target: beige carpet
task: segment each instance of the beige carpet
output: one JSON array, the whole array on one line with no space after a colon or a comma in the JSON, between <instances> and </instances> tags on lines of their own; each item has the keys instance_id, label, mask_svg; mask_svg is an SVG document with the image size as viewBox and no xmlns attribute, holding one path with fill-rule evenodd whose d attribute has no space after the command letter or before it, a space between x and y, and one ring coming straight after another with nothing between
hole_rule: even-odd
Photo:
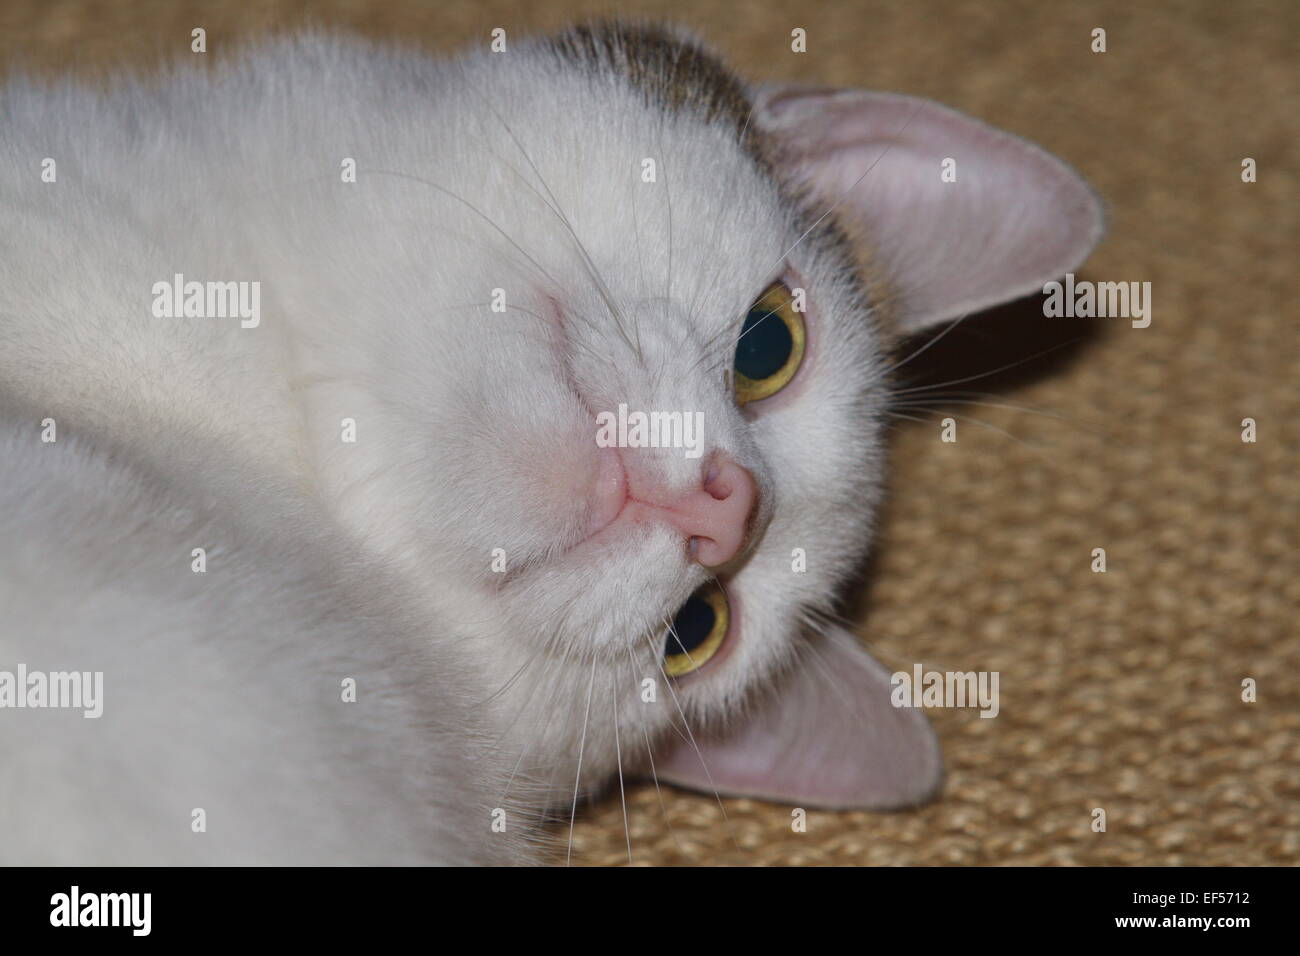
<instances>
[{"instance_id":1,"label":"beige carpet","mask_svg":"<svg viewBox=\"0 0 1300 956\"><path fill-rule=\"evenodd\" d=\"M1090 279L1152 282L1153 324L1136 330L1121 320L1044 320L1033 306L1005 309L936 347L914 370L927 383L969 376L1054 351L956 389L989 392L986 405L941 404L939 414L898 424L892 497L876 561L852 609L880 657L893 664L1001 671L1001 716L983 721L973 710L934 713L950 767L945 795L929 808L894 815L811 813L807 833L792 833L788 807L729 801L684 794L635 789L629 796L633 859L640 864L1256 864L1300 862L1300 475L1300 316L1296 310L1300 5L1287 1L1247 3L838 2L813 5L799 0L688 0L617 7L690 23L751 77L888 88L933 97L1036 140L1074 163L1110 202L1111 233L1083 271ZM490 28L550 28L580 13L610 13L612 4L337 0L333 3L46 0L0 0L0 64L89 72L117 62L154 63L204 25L214 52L240 38L310 19L443 49L483 40ZM583 812L574 835L574 862L617 863L627 858L618 796ZM960 415L958 444L940 444L937 419ZM792 27L808 30L810 53L787 52ZM1108 53L1089 52L1092 28L1107 29ZM1258 161L1258 183L1240 182L1242 157ZM1108 572L1089 572L1091 550L1106 548ZM1242 418L1258 421L1258 443L1241 443ZM1258 681L1258 703L1241 702L1241 681ZM1096 807L1107 810L1107 832L1090 829Z\"/></svg>"}]
</instances>

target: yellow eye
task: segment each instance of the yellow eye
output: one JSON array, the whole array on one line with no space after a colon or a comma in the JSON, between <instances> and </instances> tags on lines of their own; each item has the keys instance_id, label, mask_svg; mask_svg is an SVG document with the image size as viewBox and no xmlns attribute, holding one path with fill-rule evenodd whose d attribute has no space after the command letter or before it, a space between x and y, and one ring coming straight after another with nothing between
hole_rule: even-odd
<instances>
[{"instance_id":1,"label":"yellow eye","mask_svg":"<svg viewBox=\"0 0 1300 956\"><path fill-rule=\"evenodd\" d=\"M806 341L805 327L802 314L794 308L794 296L784 282L775 282L756 300L747 313L736 348L733 377L736 402L741 405L768 397L783 389L795 376L803 358Z\"/></svg>"},{"instance_id":2,"label":"yellow eye","mask_svg":"<svg viewBox=\"0 0 1300 956\"><path fill-rule=\"evenodd\" d=\"M663 668L666 675L672 677L680 676L698 669L712 657L722 644L729 627L729 607L725 594L715 581L705 584L692 595L677 613L665 641Z\"/></svg>"}]
</instances>

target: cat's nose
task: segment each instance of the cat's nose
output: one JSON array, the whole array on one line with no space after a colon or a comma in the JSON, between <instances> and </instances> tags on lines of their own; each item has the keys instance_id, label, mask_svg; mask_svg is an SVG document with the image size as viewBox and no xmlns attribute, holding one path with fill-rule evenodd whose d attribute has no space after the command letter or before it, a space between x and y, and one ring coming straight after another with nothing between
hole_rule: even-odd
<instances>
[{"instance_id":1,"label":"cat's nose","mask_svg":"<svg viewBox=\"0 0 1300 956\"><path fill-rule=\"evenodd\" d=\"M711 462L704 475L701 487L672 503L673 524L690 539L691 554L705 567L715 567L733 560L744 548L749 532L750 521L758 500L758 486L749 471L726 456L720 454Z\"/></svg>"}]
</instances>

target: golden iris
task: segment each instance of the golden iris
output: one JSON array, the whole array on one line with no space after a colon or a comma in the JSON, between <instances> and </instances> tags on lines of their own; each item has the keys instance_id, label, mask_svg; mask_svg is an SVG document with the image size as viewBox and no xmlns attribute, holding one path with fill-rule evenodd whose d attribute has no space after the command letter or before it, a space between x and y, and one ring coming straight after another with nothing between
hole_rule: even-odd
<instances>
[{"instance_id":1,"label":"golden iris","mask_svg":"<svg viewBox=\"0 0 1300 956\"><path fill-rule=\"evenodd\" d=\"M663 668L666 675L674 677L689 673L704 665L718 650L727 634L729 623L729 606L724 592L716 582L710 582L697 589L677 613L665 641Z\"/></svg>"},{"instance_id":2,"label":"golden iris","mask_svg":"<svg viewBox=\"0 0 1300 956\"><path fill-rule=\"evenodd\" d=\"M794 296L784 282L778 281L769 286L750 308L745 319L736 348L733 377L736 400L741 405L769 397L784 388L795 376L803 358L806 342L806 332L802 313L796 309Z\"/></svg>"}]
</instances>

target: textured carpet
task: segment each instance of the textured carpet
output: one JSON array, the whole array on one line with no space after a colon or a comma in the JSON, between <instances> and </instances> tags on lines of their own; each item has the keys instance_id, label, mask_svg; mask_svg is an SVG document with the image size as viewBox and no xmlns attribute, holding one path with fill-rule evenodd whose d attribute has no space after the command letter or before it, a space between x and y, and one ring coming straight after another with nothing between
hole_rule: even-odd
<instances>
[{"instance_id":1,"label":"textured carpet","mask_svg":"<svg viewBox=\"0 0 1300 956\"><path fill-rule=\"evenodd\" d=\"M875 87L933 97L1037 141L1078 167L1110 204L1110 234L1082 272L1085 279L1152 282L1153 323L1141 330L1122 320L1043 319L1036 303L1005 308L958 330L910 366L917 381L931 384L1015 367L957 386L989 404L964 405L953 395L897 424L891 496L875 561L850 608L876 653L893 666L1001 672L1001 715L989 721L966 709L931 712L948 758L947 790L934 805L900 814L810 813L806 833L792 833L790 808L742 800L719 803L706 797L639 787L628 794L632 858L639 864L1252 864L1300 862L1300 474L1300 335L1296 305L1300 4L1278 3L828 3L817 8L799 0L685 0L621 5L619 11L671 17L695 27L749 77ZM487 3L339 0L331 3L42 0L0 0L0 64L92 72L115 63L152 63L185 47L192 26L206 26L213 52L242 37L311 20L444 50L483 40L493 26L527 32L614 7L580 2ZM626 862L622 810L616 794L581 813L573 838L575 863ZM959 442L940 443L938 420L958 418ZM790 29L808 30L809 53L789 53ZM1107 30L1107 53L1089 52L1092 28ZM1242 158L1258 161L1258 183L1240 181ZM1258 442L1241 442L1241 419L1258 422ZM1090 572L1092 549L1106 549L1107 572ZM1258 702L1241 701L1242 679L1257 681ZM1106 809L1107 832L1092 832L1093 808Z\"/></svg>"}]
</instances>

